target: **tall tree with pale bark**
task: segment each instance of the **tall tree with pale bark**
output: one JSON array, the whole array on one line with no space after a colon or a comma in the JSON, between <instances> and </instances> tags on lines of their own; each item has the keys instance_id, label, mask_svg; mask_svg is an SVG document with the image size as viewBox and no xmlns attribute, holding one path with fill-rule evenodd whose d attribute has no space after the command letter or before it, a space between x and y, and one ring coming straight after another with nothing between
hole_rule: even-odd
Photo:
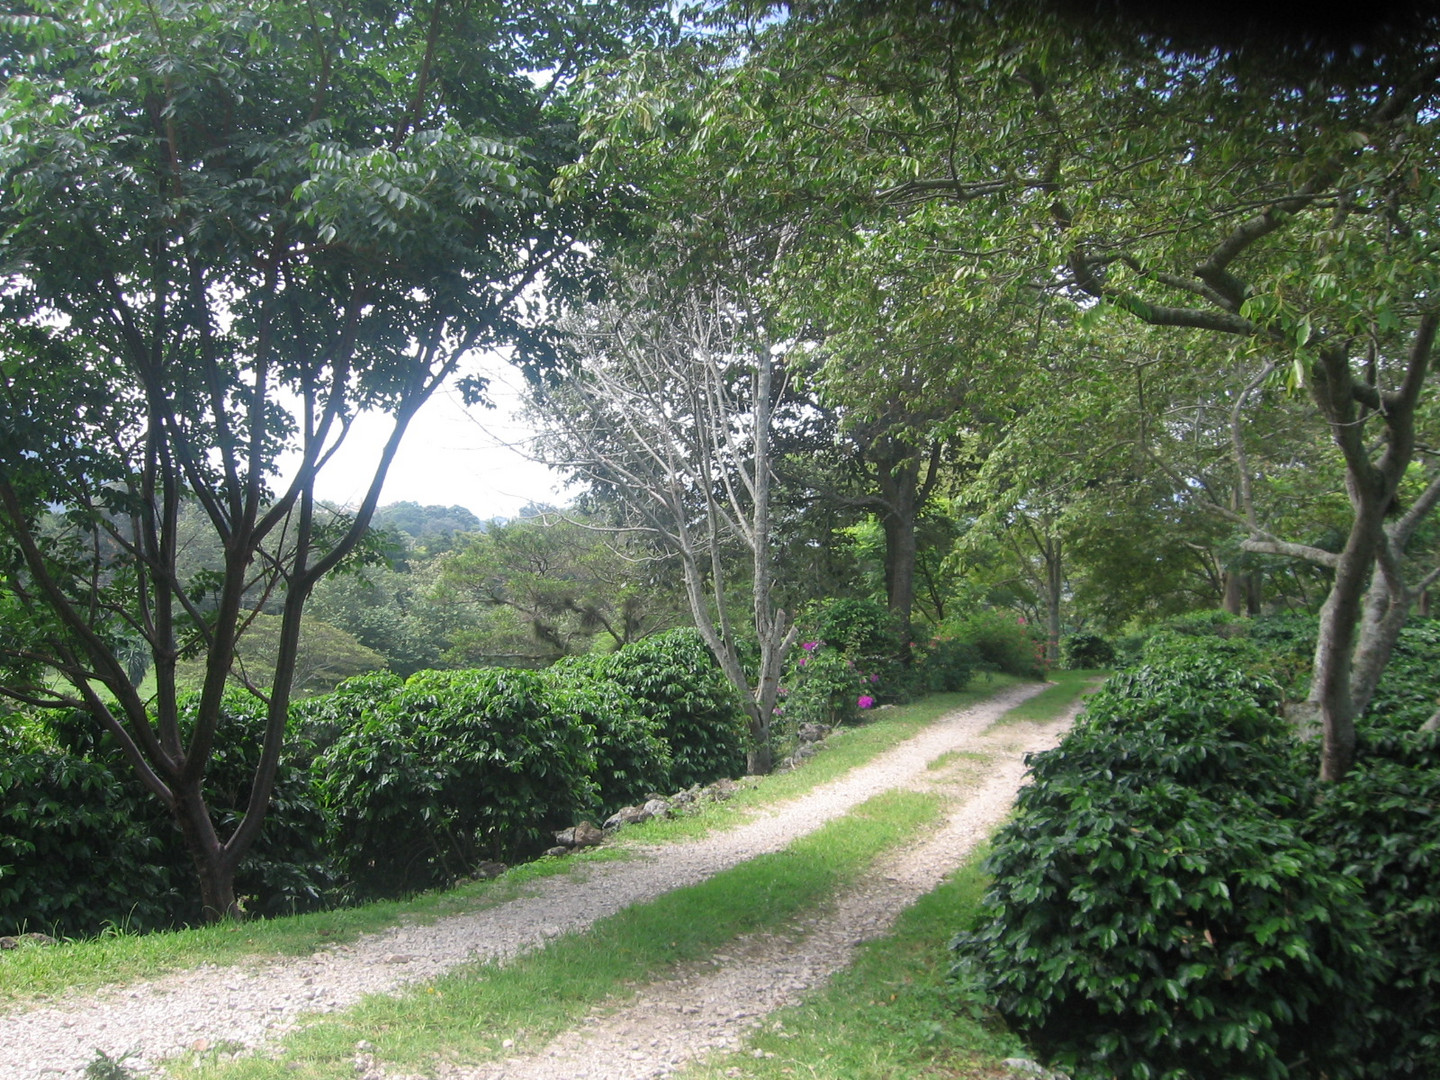
<instances>
[{"instance_id":1,"label":"tall tree with pale bark","mask_svg":"<svg viewBox=\"0 0 1440 1080\"><path fill-rule=\"evenodd\" d=\"M772 338L762 312L746 296L718 283L669 290L653 275L623 277L628 287L572 324L570 334L580 361L572 376L539 395L531 416L542 427L547 463L577 477L627 511L627 525L678 559L692 619L724 672L747 705L751 737L746 766L754 774L771 770L770 725L779 697L779 675L797 633L793 620L776 602L772 448L774 403L786 374L782 343ZM747 639L758 645L758 662L751 672L744 656Z\"/></svg>"}]
</instances>

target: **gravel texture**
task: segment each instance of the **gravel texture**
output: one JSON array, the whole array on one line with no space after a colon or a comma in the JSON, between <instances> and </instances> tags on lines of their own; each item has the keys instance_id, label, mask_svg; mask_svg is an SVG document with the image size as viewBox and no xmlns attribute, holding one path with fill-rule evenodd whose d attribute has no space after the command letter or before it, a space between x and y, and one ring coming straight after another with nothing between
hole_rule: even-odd
<instances>
[{"instance_id":1,"label":"gravel texture","mask_svg":"<svg viewBox=\"0 0 1440 1080\"><path fill-rule=\"evenodd\" d=\"M404 926L304 958L224 968L207 965L145 983L126 985L0 1015L0 1076L7 1080L78 1080L99 1049L138 1070L167 1056L229 1044L255 1047L291 1029L302 1015L342 1009L367 994L389 992L468 960L508 958L634 904L698 881L759 854L776 851L883 790L934 785L928 765L949 750L975 750L993 755L982 782L966 786L943 829L892 855L860 887L817 915L798 941L770 936L738 942L712 963L645 988L634 1005L566 1034L534 1056L447 1072L455 1080L635 1080L666 1075L686 1060L715 1047L737 1046L746 1029L845 965L856 942L881 934L901 908L936 885L1006 815L1023 776L1023 753L1054 744L1065 724L1010 726L983 734L1004 711L1043 688L1032 684L1007 690L971 708L948 715L870 763L733 828L695 841L634 848L624 861L599 863L535 882L527 894L495 907L419 926ZM378 1080L388 1073L357 1046L357 1076Z\"/></svg>"}]
</instances>

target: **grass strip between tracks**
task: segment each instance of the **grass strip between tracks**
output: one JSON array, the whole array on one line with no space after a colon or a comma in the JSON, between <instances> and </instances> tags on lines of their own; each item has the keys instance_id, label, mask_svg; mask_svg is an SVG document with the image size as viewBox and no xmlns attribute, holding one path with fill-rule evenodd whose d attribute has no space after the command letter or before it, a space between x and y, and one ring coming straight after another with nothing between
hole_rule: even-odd
<instances>
[{"instance_id":1,"label":"grass strip between tracks","mask_svg":"<svg viewBox=\"0 0 1440 1080\"><path fill-rule=\"evenodd\" d=\"M807 1001L772 1014L740 1052L714 1055L677 1074L676 1080L792 1080L999 1080L1016 1074L999 1063L1008 1056L1024 1056L1020 1043L967 997L963 988L949 978L948 938L972 921L989 879L978 869L984 853L974 856L942 885L902 912L890 935L861 945L855 961Z\"/></svg>"},{"instance_id":2,"label":"grass strip between tracks","mask_svg":"<svg viewBox=\"0 0 1440 1080\"><path fill-rule=\"evenodd\" d=\"M374 996L343 1012L324 1016L287 1037L273 1054L226 1059L224 1048L173 1062L172 1073L197 1080L353 1080L358 1042L392 1071L425 1070L446 1059L478 1062L531 1049L582 1020L595 1005L620 1006L632 996L628 986L656 978L674 965L704 959L740 935L783 928L795 917L818 908L851 883L882 853L899 845L940 816L945 800L934 795L894 790L877 796L781 851L753 858L698 884L680 888L596 922L588 931L560 936L544 948L505 964L471 964L392 996Z\"/></svg>"}]
</instances>

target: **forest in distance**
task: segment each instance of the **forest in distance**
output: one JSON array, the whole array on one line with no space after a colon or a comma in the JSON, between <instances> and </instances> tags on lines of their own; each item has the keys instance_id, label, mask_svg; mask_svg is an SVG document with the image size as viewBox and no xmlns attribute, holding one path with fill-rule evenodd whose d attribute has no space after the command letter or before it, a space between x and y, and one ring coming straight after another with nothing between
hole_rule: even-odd
<instances>
[{"instance_id":1,"label":"forest in distance","mask_svg":"<svg viewBox=\"0 0 1440 1080\"><path fill-rule=\"evenodd\" d=\"M1196 1045L1238 1076L1431 1075L1439 1048L1434 960L1437 740L1434 592L1440 583L1440 403L1433 353L1440 314L1440 23L1426 5L1383 4L1338 26L1308 21L1292 7L1215 17L1124 2L647 3L642 0L419 0L392 5L286 0L20 0L0 16L0 712L13 819L91 828L94 792L123 789L125 842L194 874L172 897L190 920L240 918L239 881L268 876L280 895L365 894L437 886L494 849L502 818L527 851L552 823L666 781L770 770L798 721L962 685L977 671L1126 663L997 842L991 923L956 940L991 981L987 1001L1067 1068L1183 1078ZM569 503L484 523L461 506L379 505L389 464L442 387L486 407L479 355L504 355L522 378L535 455L569 483ZM423 866L386 869L374 776L442 802L440 774L490 794L491 825L458 815ZM315 487L363 411L390 425L365 493L341 508ZM558 761L545 801L478 763L538 761ZM0 856L0 897L28 895L11 868L43 851L16 833ZM1253 994L1217 1020L1221 985L1240 971ZM1046 830L1083 812L1092 832L1080 840ZM1340 989L1371 1011L1330 1023ZM1045 918L1069 960L1036 948Z\"/></svg>"}]
</instances>

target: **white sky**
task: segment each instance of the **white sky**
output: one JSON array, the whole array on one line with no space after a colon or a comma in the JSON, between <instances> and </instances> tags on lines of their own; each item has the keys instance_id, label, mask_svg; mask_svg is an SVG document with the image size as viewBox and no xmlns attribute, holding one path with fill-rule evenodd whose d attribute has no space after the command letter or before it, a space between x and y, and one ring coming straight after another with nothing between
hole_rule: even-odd
<instances>
[{"instance_id":1,"label":"white sky","mask_svg":"<svg viewBox=\"0 0 1440 1080\"><path fill-rule=\"evenodd\" d=\"M513 516L529 502L563 504L570 498L561 489L558 475L526 457L532 433L513 416L518 406L521 376L502 360L495 357L482 365L490 380L489 395L496 408L467 409L457 391L442 388L413 419L388 474L379 505L409 500L423 505L464 506L482 520ZM321 470L315 487L318 498L343 505L356 505L366 491L381 446L390 429L387 417L364 413L355 421L342 452Z\"/></svg>"}]
</instances>

